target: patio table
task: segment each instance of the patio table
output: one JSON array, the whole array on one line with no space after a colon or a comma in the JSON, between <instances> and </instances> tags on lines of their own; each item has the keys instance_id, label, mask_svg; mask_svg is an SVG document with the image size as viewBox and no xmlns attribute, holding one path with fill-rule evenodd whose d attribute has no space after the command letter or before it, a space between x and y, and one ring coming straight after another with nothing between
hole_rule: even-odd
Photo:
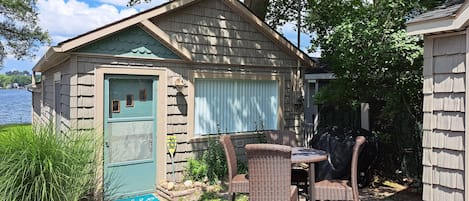
<instances>
[{"instance_id":1,"label":"patio table","mask_svg":"<svg viewBox=\"0 0 469 201\"><path fill-rule=\"evenodd\" d=\"M322 161L327 160L328 156L328 155L325 151L311 148L301 147L292 147L292 155L291 159L292 163L305 163L309 165L309 196L310 200L314 201L315 199L314 189L315 179L315 172L314 163Z\"/></svg>"}]
</instances>

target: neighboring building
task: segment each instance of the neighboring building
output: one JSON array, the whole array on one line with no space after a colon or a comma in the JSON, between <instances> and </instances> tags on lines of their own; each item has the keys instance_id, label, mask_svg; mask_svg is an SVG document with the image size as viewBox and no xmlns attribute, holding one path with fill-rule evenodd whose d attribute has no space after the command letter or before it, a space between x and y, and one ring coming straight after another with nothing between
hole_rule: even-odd
<instances>
[{"instance_id":1,"label":"neighboring building","mask_svg":"<svg viewBox=\"0 0 469 201\"><path fill-rule=\"evenodd\" d=\"M176 176L180 181L186 161L195 152L207 149L206 142L209 134L227 133L236 134L234 146L241 147L256 139L255 130L287 129L299 132L303 121L302 93L303 89L301 67L314 67L314 62L309 57L256 17L238 0L176 0L94 30L63 42L49 49L32 70L41 73L41 81L33 91L33 124L53 122L58 133L73 130L96 129L104 134L104 167L100 170L105 180L115 176L124 184L114 195L127 195L153 191L159 181L170 178L171 167L170 158L166 149L167 136L177 136L177 147L175 157Z\"/></svg>"},{"instance_id":2,"label":"neighboring building","mask_svg":"<svg viewBox=\"0 0 469 201\"><path fill-rule=\"evenodd\" d=\"M304 72L304 91L305 89L304 98L304 116L305 122L303 138L303 142L305 146L309 146L312 141L314 135L318 133L318 129L320 125L320 117L322 106L316 102L316 96L322 88L329 84L330 81L335 78L331 68L323 62L321 62L321 58L312 58L315 62L316 66L315 68L306 68ZM322 111L327 113L330 111Z\"/></svg>"},{"instance_id":3,"label":"neighboring building","mask_svg":"<svg viewBox=\"0 0 469 201\"><path fill-rule=\"evenodd\" d=\"M468 82L467 63L469 56L469 31L468 27L469 17L468 1L451 1L447 4L427 13L421 15L407 22L407 30L410 35L424 35L424 68L423 72L424 78L423 92L424 96L423 110L424 114L423 121L423 191L423 200L430 201L452 200L457 201L469 200L469 190L466 182L469 181L469 154L466 147L469 143L468 130L469 113L464 112L469 100L467 96L469 88L465 87Z\"/></svg>"}]
</instances>

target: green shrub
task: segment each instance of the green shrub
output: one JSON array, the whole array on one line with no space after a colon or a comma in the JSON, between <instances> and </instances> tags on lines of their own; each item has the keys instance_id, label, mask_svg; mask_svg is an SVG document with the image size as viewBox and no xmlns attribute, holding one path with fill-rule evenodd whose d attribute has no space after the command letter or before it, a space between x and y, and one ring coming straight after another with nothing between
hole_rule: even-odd
<instances>
[{"instance_id":1,"label":"green shrub","mask_svg":"<svg viewBox=\"0 0 469 201\"><path fill-rule=\"evenodd\" d=\"M201 201L222 201L221 196L220 197L217 193L213 192L204 192L198 200Z\"/></svg>"},{"instance_id":2,"label":"green shrub","mask_svg":"<svg viewBox=\"0 0 469 201\"><path fill-rule=\"evenodd\" d=\"M200 158L196 159L189 159L187 165L185 169L185 175L186 179L197 180L203 180L206 176L211 184L218 182L216 181L221 181L226 174L227 176L227 167L225 154L223 148L219 142L213 138L209 138L208 143L208 149L203 152Z\"/></svg>"},{"instance_id":3,"label":"green shrub","mask_svg":"<svg viewBox=\"0 0 469 201\"><path fill-rule=\"evenodd\" d=\"M227 176L227 164L224 150L219 141L214 138L210 138L208 141L208 148L204 153L202 157L202 160L206 162L208 171L207 174L208 179L210 183L214 183L218 181L221 181L226 174Z\"/></svg>"},{"instance_id":4,"label":"green shrub","mask_svg":"<svg viewBox=\"0 0 469 201\"><path fill-rule=\"evenodd\" d=\"M79 132L63 134L54 134L52 127L45 127L34 129L30 127L18 127L0 133L0 199L8 201L76 201L82 199L89 194L94 186L94 172L96 168L94 136L90 133Z\"/></svg>"},{"instance_id":5,"label":"green shrub","mask_svg":"<svg viewBox=\"0 0 469 201\"><path fill-rule=\"evenodd\" d=\"M189 159L186 168L186 176L185 174L186 179L188 179L196 181L200 181L204 179L207 175L207 166L205 162L200 160L192 159L193 158Z\"/></svg>"},{"instance_id":6,"label":"green shrub","mask_svg":"<svg viewBox=\"0 0 469 201\"><path fill-rule=\"evenodd\" d=\"M237 168L238 174L247 174L248 172L248 167L247 162L241 161L238 160L237 164Z\"/></svg>"}]
</instances>

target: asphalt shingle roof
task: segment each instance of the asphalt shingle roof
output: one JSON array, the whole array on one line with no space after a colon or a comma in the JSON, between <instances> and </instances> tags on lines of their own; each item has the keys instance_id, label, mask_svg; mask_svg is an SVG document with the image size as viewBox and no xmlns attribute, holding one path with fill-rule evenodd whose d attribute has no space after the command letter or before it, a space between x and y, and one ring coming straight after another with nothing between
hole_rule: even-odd
<instances>
[{"instance_id":1,"label":"asphalt shingle roof","mask_svg":"<svg viewBox=\"0 0 469 201\"><path fill-rule=\"evenodd\" d=\"M464 0L448 0L446 3L441 6L437 7L435 8L437 9L422 14L408 21L407 23L412 23L429 20L434 19L442 18L454 15L462 5L464 2Z\"/></svg>"}]
</instances>

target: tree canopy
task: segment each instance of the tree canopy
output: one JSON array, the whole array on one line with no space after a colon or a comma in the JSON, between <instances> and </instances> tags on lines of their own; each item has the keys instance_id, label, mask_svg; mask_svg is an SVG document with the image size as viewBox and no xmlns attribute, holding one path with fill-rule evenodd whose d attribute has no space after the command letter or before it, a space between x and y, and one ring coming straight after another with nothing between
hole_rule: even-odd
<instances>
[{"instance_id":1,"label":"tree canopy","mask_svg":"<svg viewBox=\"0 0 469 201\"><path fill-rule=\"evenodd\" d=\"M389 175L395 175L394 172L404 167L404 150L413 149L415 166L404 168L410 176L420 177L421 164L417 161L421 161L422 86L423 44L421 36L408 36L405 29L406 20L443 2L436 0L419 0L415 1L401 0L376 0L372 2L357 0L308 0L307 29L317 35L312 40L311 52L320 47L323 60L331 67L336 77L327 87L318 94L317 98L319 102L328 105L356 106L360 103L366 102L370 104L371 128L379 137L385 147L390 148L381 158L382 170L391 171Z\"/></svg>"},{"instance_id":2,"label":"tree canopy","mask_svg":"<svg viewBox=\"0 0 469 201\"><path fill-rule=\"evenodd\" d=\"M4 74L0 74L0 87L5 87L8 85L16 83L20 86L25 86L29 84L31 84L31 74L27 71L9 71Z\"/></svg>"},{"instance_id":3,"label":"tree canopy","mask_svg":"<svg viewBox=\"0 0 469 201\"><path fill-rule=\"evenodd\" d=\"M0 3L0 69L3 65L3 62L7 55L11 55L18 60L26 57L34 57L39 46L50 42L48 34L38 26L38 15L36 5L36 0L2 0Z\"/></svg>"}]
</instances>

